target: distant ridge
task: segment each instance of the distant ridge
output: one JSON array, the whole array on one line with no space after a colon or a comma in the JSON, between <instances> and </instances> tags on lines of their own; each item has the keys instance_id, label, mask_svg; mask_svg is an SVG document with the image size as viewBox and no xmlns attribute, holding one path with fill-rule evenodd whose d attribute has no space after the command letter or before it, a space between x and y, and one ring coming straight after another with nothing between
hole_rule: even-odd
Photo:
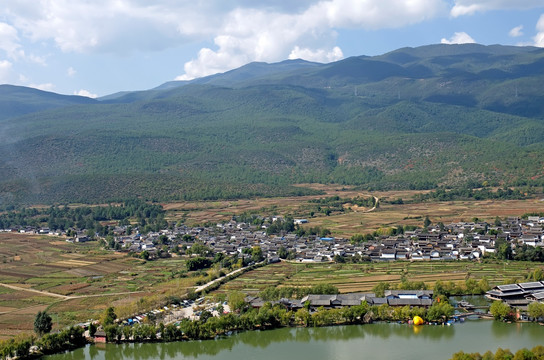
<instances>
[{"instance_id":1,"label":"distant ridge","mask_svg":"<svg viewBox=\"0 0 544 360\"><path fill-rule=\"evenodd\" d=\"M155 200L235 198L253 196L274 196L312 193L294 184L314 182L352 185L367 189L428 189L444 186L508 185L541 188L544 182L544 48L526 47L440 44L414 48L403 48L378 56L357 56L326 64L289 60L273 64L252 63L227 72L189 81L165 83L151 90L116 93L97 100L59 95L28 88L0 86L0 204L23 203L93 202L136 197Z\"/></svg>"}]
</instances>

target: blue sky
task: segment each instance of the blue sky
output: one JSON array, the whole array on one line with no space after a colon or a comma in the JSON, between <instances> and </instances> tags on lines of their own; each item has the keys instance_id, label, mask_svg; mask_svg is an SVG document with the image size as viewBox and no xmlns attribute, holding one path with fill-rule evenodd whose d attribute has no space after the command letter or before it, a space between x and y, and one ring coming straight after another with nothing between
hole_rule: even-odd
<instances>
[{"instance_id":1,"label":"blue sky","mask_svg":"<svg viewBox=\"0 0 544 360\"><path fill-rule=\"evenodd\" d=\"M190 0L9 0L0 5L0 82L33 87L65 94L79 94L92 97L105 95L119 91L148 89L174 79L189 79L229 70L253 61L276 62L291 58L301 58L312 61L329 62L356 55L378 55L401 47L443 43L467 43L544 46L544 0Z\"/></svg>"}]
</instances>

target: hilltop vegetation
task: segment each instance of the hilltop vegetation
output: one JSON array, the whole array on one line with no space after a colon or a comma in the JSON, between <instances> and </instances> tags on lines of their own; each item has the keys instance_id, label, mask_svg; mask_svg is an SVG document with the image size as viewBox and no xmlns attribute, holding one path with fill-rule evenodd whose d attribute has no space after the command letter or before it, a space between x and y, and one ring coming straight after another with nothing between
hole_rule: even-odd
<instances>
[{"instance_id":1,"label":"hilltop vegetation","mask_svg":"<svg viewBox=\"0 0 544 360\"><path fill-rule=\"evenodd\" d=\"M492 185L543 186L544 116L544 50L535 48L469 45L457 46L436 45L427 47L402 49L377 57L356 57L325 65L298 61L275 64L250 64L237 70L189 82L172 82L150 91L128 93L104 98L102 102L47 110L0 120L2 140L0 147L0 205L19 203L97 202L138 197L152 200L209 199L312 194L316 191L291 186L298 183L334 183L356 185L369 189L425 189L487 182Z\"/></svg>"}]
</instances>

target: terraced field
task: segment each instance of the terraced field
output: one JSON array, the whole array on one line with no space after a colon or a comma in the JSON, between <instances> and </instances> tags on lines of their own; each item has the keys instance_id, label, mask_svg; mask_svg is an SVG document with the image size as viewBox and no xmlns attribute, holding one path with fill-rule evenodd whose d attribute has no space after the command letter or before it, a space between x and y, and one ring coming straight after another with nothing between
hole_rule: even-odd
<instances>
[{"instance_id":1,"label":"terraced field","mask_svg":"<svg viewBox=\"0 0 544 360\"><path fill-rule=\"evenodd\" d=\"M395 284L399 284L403 275L411 281L423 281L431 288L437 280L448 281L464 281L468 278L479 280L485 277L492 286L500 284L524 280L524 276L536 266L534 263L520 262L501 263L497 262L488 262L484 263L455 261L453 262L401 262L358 264L308 264L284 262L270 265L247 273L221 287L218 291L223 292L230 290L240 290L250 294L255 294L269 286L291 286L306 287L321 283L328 283L337 286L342 293L371 291L376 284L386 281Z\"/></svg>"}]
</instances>

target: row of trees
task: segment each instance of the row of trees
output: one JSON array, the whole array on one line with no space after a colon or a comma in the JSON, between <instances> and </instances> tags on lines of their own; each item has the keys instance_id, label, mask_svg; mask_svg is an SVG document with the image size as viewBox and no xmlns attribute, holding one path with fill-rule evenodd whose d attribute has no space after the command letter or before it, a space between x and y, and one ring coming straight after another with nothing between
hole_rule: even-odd
<instances>
[{"instance_id":1,"label":"row of trees","mask_svg":"<svg viewBox=\"0 0 544 360\"><path fill-rule=\"evenodd\" d=\"M436 298L442 295L448 297L456 295L480 295L484 294L491 288L486 278L484 278L478 281L472 278L468 278L467 280L458 282L437 280L434 285L433 290L433 296ZM428 288L424 281L409 281L404 276L400 283L396 285L389 282L380 282L373 287L372 291L379 297L383 297L386 290L427 290Z\"/></svg>"},{"instance_id":2,"label":"row of trees","mask_svg":"<svg viewBox=\"0 0 544 360\"><path fill-rule=\"evenodd\" d=\"M514 320L516 315L516 311L507 304L501 301L494 301L490 307L490 312L494 317L495 319L504 321L509 320ZM536 320L544 318L544 304L537 301L531 302L528 306L527 313L530 317Z\"/></svg>"},{"instance_id":3,"label":"row of trees","mask_svg":"<svg viewBox=\"0 0 544 360\"><path fill-rule=\"evenodd\" d=\"M377 205L374 197L368 197L366 198L357 196L353 198L341 198L339 195L311 200L308 202L316 204L312 211L309 213L312 217L315 211L320 212L328 216L333 212L344 212L345 210L344 204L350 204L355 205L361 207L372 207Z\"/></svg>"},{"instance_id":4,"label":"row of trees","mask_svg":"<svg viewBox=\"0 0 544 360\"><path fill-rule=\"evenodd\" d=\"M441 301L437 301L429 309L408 306L400 307L392 307L386 304L378 306L370 306L364 301L360 305L335 309L318 308L315 312L310 312L308 305L296 311L291 311L280 305L273 305L268 302L259 309L249 308L242 300L229 297L229 303L234 306L235 311L218 317L208 316L201 316L199 320L192 321L187 319L182 320L178 326L171 324L165 326L161 323L157 326L150 324L138 324L130 327L113 324L104 327L108 341L115 342L167 341L201 339L209 339L230 331L244 330L269 329L291 326L315 327L345 324L360 324L372 321L408 321L416 315L433 322L445 322L455 311L445 298Z\"/></svg>"},{"instance_id":5,"label":"row of trees","mask_svg":"<svg viewBox=\"0 0 544 360\"><path fill-rule=\"evenodd\" d=\"M510 200L524 199L528 196L519 190L506 187L497 189L497 191L488 188L484 188L479 190L473 190L473 187L467 186L463 188L448 189L442 188L423 194L418 194L414 197L414 201L419 202L427 200L448 201L464 199L485 200L489 199Z\"/></svg>"},{"instance_id":6,"label":"row of trees","mask_svg":"<svg viewBox=\"0 0 544 360\"><path fill-rule=\"evenodd\" d=\"M490 351L488 351L482 355L483 354L477 353L466 353L462 351L454 354L451 360L540 360L544 359L544 346L539 345L531 349L523 348L519 350L514 354L509 349L505 349L499 348L494 354Z\"/></svg>"}]
</instances>

